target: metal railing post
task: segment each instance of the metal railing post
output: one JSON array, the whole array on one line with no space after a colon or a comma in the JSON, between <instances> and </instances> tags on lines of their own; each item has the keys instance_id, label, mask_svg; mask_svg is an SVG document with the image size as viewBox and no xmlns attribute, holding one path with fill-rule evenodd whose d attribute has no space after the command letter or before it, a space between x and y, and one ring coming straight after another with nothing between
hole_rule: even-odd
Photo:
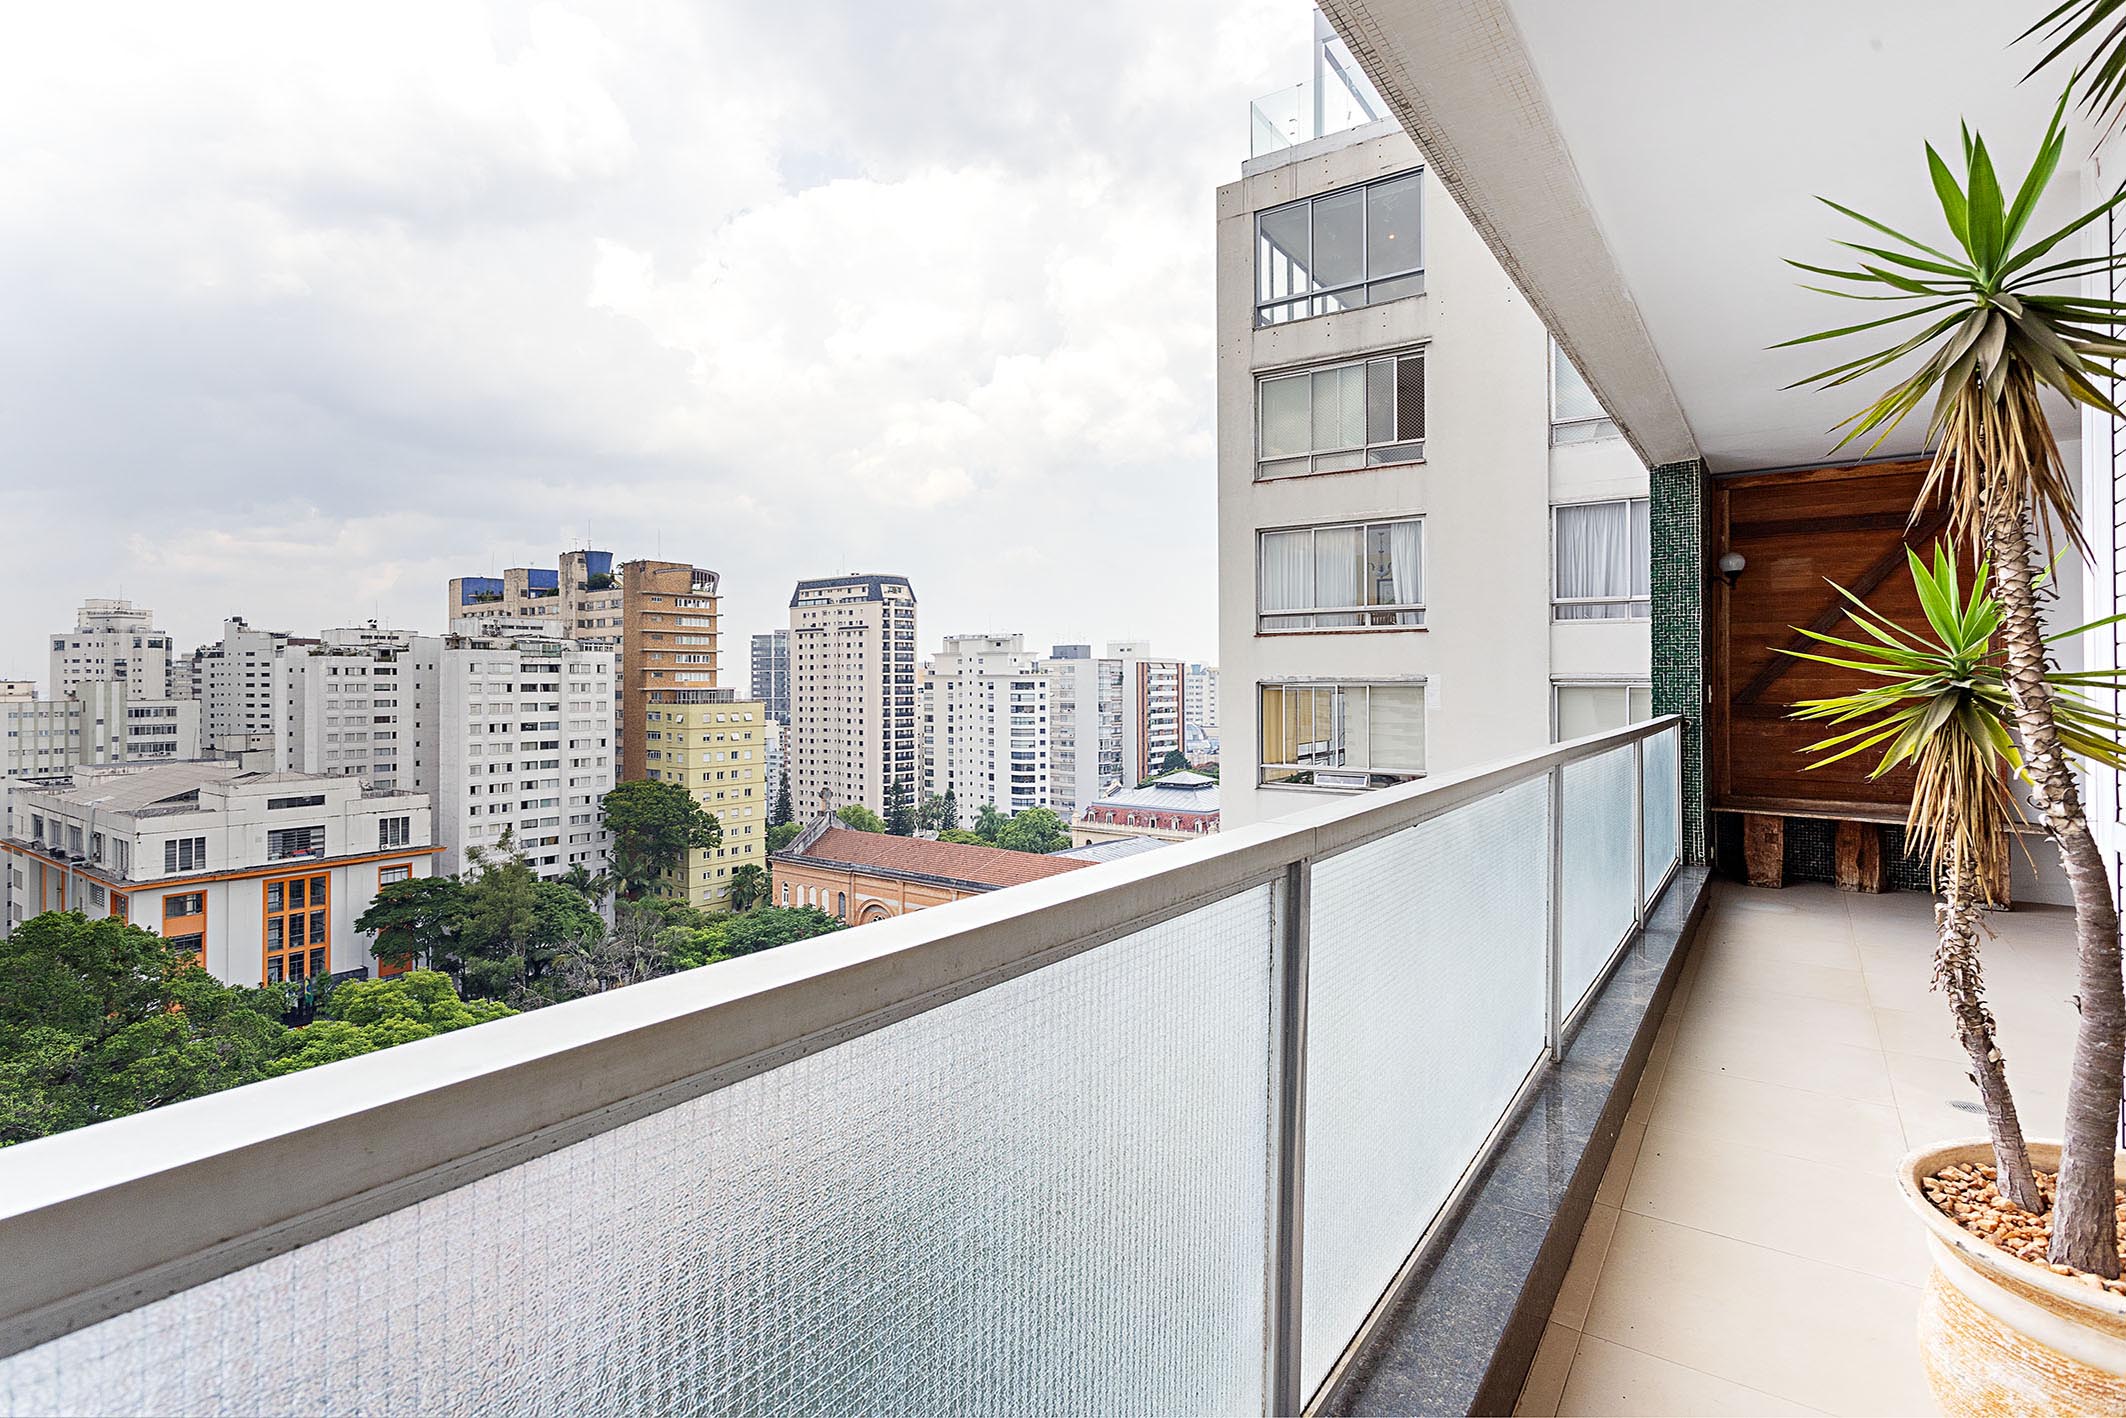
<instances>
[{"instance_id":1,"label":"metal railing post","mask_svg":"<svg viewBox=\"0 0 2126 1418\"><path fill-rule=\"evenodd\" d=\"M1276 1057L1270 1209L1269 1324L1265 1406L1273 1418L1299 1414L1302 1403L1300 1361L1302 1310L1306 1096L1306 1057L1310 931L1311 862L1303 858L1288 865L1282 885L1274 974L1273 1037Z\"/></svg>"},{"instance_id":2,"label":"metal railing post","mask_svg":"<svg viewBox=\"0 0 2126 1418\"><path fill-rule=\"evenodd\" d=\"M1545 1043L1550 1058L1554 1063L1562 1058L1562 967L1564 918L1563 901L1563 839L1564 769L1560 764L1548 770L1549 794L1549 863L1547 905L1547 944L1545 964Z\"/></svg>"},{"instance_id":3,"label":"metal railing post","mask_svg":"<svg viewBox=\"0 0 2126 1418\"><path fill-rule=\"evenodd\" d=\"M1631 746L1632 768L1632 870L1634 885L1634 929L1643 928L1647 909L1647 882L1645 870L1646 810L1643 740L1635 740Z\"/></svg>"}]
</instances>

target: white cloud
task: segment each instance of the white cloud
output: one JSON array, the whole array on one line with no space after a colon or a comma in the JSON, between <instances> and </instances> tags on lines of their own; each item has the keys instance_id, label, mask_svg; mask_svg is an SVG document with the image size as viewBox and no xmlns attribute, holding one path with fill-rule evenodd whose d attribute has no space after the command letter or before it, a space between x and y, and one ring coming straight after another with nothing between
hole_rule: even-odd
<instances>
[{"instance_id":1,"label":"white cloud","mask_svg":"<svg viewBox=\"0 0 2126 1418\"><path fill-rule=\"evenodd\" d=\"M35 336L0 346L0 459L26 487L0 538L18 586L0 643L0 673L41 673L41 641L82 597L125 589L189 644L232 612L301 632L370 615L434 628L450 574L542 561L586 535L622 554L685 557L723 570L734 634L779 623L794 578L859 567L909 573L923 601L923 636L1002 626L1061 640L1149 634L1182 653L1213 654L1211 188L1238 173L1246 98L1299 76L1308 16L1298 0L1168 7L677 3L478 5L424 0L327 12L281 4L41 8L16 19L0 81L0 321Z\"/></svg>"}]
</instances>

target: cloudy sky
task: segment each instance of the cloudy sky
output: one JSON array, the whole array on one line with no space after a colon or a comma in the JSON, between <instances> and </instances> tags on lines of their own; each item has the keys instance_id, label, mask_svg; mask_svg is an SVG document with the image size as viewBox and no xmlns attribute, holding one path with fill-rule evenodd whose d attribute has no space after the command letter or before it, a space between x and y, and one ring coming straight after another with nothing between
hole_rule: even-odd
<instances>
[{"instance_id":1,"label":"cloudy sky","mask_svg":"<svg viewBox=\"0 0 2126 1418\"><path fill-rule=\"evenodd\" d=\"M565 3L168 4L15 6L0 49L0 459L6 475L0 676L45 677L44 640L85 596L123 594L154 608L182 647L215 637L225 614L302 633L366 618L439 631L449 576L552 562L564 545L691 560L725 574L727 643L780 623L795 578L851 570L902 571L916 583L926 651L944 632L1022 629L1035 643L1140 635L1189 658L1214 656L1212 191L1245 157L1247 100L1304 76L1309 20L1305 0L1077 0L1069 5L953 0L569 0Z\"/></svg>"}]
</instances>

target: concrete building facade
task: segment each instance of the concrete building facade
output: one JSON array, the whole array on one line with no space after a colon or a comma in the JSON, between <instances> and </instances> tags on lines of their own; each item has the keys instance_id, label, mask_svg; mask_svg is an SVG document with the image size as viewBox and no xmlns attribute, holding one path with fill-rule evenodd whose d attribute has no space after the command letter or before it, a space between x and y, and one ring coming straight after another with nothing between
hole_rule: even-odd
<instances>
[{"instance_id":1,"label":"concrete building facade","mask_svg":"<svg viewBox=\"0 0 2126 1418\"><path fill-rule=\"evenodd\" d=\"M291 636L287 632L254 629L241 615L225 619L221 640L199 647L183 662L185 675L200 706L203 744L216 750L238 752L257 747L259 739L270 740L285 721L285 706L279 701L280 661L291 645L303 646L320 642Z\"/></svg>"},{"instance_id":2,"label":"concrete building facade","mask_svg":"<svg viewBox=\"0 0 2126 1418\"><path fill-rule=\"evenodd\" d=\"M420 794L368 791L356 780L302 774L248 773L231 764L193 762L151 766L80 767L68 774L10 781L3 840L5 903L0 922L9 931L42 911L68 909L129 920L194 953L209 972L226 983L251 986L377 969L370 935L353 927L383 885L432 872L428 799Z\"/></svg>"},{"instance_id":3,"label":"concrete building facade","mask_svg":"<svg viewBox=\"0 0 2126 1418\"><path fill-rule=\"evenodd\" d=\"M1067 818L1115 786L1133 786L1158 771L1169 753L1184 750L1186 729L1182 661L1153 656L1146 641L1110 642L1104 655L1094 656L1089 645L1056 645L1039 667L1048 680L1052 728L1051 806Z\"/></svg>"},{"instance_id":4,"label":"concrete building facade","mask_svg":"<svg viewBox=\"0 0 2126 1418\"><path fill-rule=\"evenodd\" d=\"M765 705L770 718L787 729L790 719L790 631L786 628L779 628L773 631L754 635L751 640L750 695L752 699Z\"/></svg>"},{"instance_id":5,"label":"concrete building facade","mask_svg":"<svg viewBox=\"0 0 2126 1418\"><path fill-rule=\"evenodd\" d=\"M445 625L455 628L465 620L537 620L548 638L572 640L584 648L614 648L622 633L622 601L612 552L586 549L560 553L555 569L509 568L497 576L463 576L449 581Z\"/></svg>"},{"instance_id":6,"label":"concrete building facade","mask_svg":"<svg viewBox=\"0 0 2126 1418\"><path fill-rule=\"evenodd\" d=\"M1221 654L1223 813L1233 826L1298 810L1328 794L1387 784L1533 749L1560 732L1644 717L1650 670L1646 469L1550 343L1542 323L1394 122L1385 120L1254 158L1218 195L1218 425Z\"/></svg>"},{"instance_id":7,"label":"concrete building facade","mask_svg":"<svg viewBox=\"0 0 2126 1418\"><path fill-rule=\"evenodd\" d=\"M79 765L164 762L197 759L202 751L198 703L159 695L136 697L128 680L78 681L67 696L39 699L28 681L11 681L0 687L0 725L4 725L4 738L0 738L0 776L63 773Z\"/></svg>"},{"instance_id":8,"label":"concrete building facade","mask_svg":"<svg viewBox=\"0 0 2126 1418\"><path fill-rule=\"evenodd\" d=\"M922 678L924 793L952 794L963 823L968 821L987 803L1006 815L1051 804L1051 726L1049 716L1050 678L1041 672L1039 657L1026 649L1022 634L948 636Z\"/></svg>"},{"instance_id":9,"label":"concrete building facade","mask_svg":"<svg viewBox=\"0 0 2126 1418\"><path fill-rule=\"evenodd\" d=\"M1073 846L1086 846L1094 843L1140 838L1171 842L1187 841L1220 831L1220 787L1216 778L1192 772L1176 772L1145 785L1107 794L1084 808L1070 823Z\"/></svg>"},{"instance_id":10,"label":"concrete building facade","mask_svg":"<svg viewBox=\"0 0 2126 1418\"><path fill-rule=\"evenodd\" d=\"M794 809L800 818L856 802L882 812L889 785L900 781L912 795L921 790L922 774L916 655L916 598L906 577L861 574L799 581L790 603L792 725L789 748Z\"/></svg>"},{"instance_id":11,"label":"concrete building facade","mask_svg":"<svg viewBox=\"0 0 2126 1418\"><path fill-rule=\"evenodd\" d=\"M51 635L47 689L53 699L62 699L81 681L124 680L135 693L148 698L171 698L177 687L172 676L170 635L154 627L154 612L121 598L92 598L78 608L74 629Z\"/></svg>"},{"instance_id":12,"label":"concrete building facade","mask_svg":"<svg viewBox=\"0 0 2126 1418\"><path fill-rule=\"evenodd\" d=\"M650 741L643 734L653 702L667 692L719 688L720 580L713 570L677 562L636 560L621 569L620 732L622 746L621 781L635 781L651 777Z\"/></svg>"},{"instance_id":13,"label":"concrete building facade","mask_svg":"<svg viewBox=\"0 0 2126 1418\"><path fill-rule=\"evenodd\" d=\"M766 835L774 790L768 773L770 736L775 727L760 702L741 699L730 689L701 688L654 691L648 703L643 734L648 758L647 777L685 786L702 808L717 818L724 838L717 848L690 849L684 871L686 900L699 909L727 909L730 877L742 865L766 865Z\"/></svg>"}]
</instances>

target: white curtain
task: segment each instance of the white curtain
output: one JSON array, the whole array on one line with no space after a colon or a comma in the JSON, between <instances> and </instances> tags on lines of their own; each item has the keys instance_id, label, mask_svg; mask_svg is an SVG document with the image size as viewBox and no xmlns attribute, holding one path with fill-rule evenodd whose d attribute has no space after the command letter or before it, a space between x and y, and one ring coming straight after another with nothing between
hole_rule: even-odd
<instances>
[{"instance_id":1,"label":"white curtain","mask_svg":"<svg viewBox=\"0 0 2126 1418\"><path fill-rule=\"evenodd\" d=\"M1593 597L1615 598L1611 604L1560 605L1555 609L1559 620L1629 618L1631 614L1633 544L1631 506L1624 501L1558 507L1556 519L1556 596L1562 599Z\"/></svg>"},{"instance_id":2,"label":"white curtain","mask_svg":"<svg viewBox=\"0 0 2126 1418\"><path fill-rule=\"evenodd\" d=\"M1422 603L1422 551L1421 522L1413 520L1389 524L1390 578L1394 602L1399 605L1416 605ZM1423 624L1422 611L1400 613L1396 619L1399 624Z\"/></svg>"},{"instance_id":3,"label":"white curtain","mask_svg":"<svg viewBox=\"0 0 2126 1418\"><path fill-rule=\"evenodd\" d=\"M1311 606L1313 570L1310 548L1312 532L1303 530L1292 532L1269 532L1261 535L1259 558L1259 606L1266 629L1302 628L1305 623L1303 618L1290 616L1278 617L1278 613Z\"/></svg>"},{"instance_id":4,"label":"white curtain","mask_svg":"<svg viewBox=\"0 0 2126 1418\"><path fill-rule=\"evenodd\" d=\"M1314 556L1315 604L1326 612L1331 608L1353 608L1347 613L1322 613L1315 618L1315 624L1325 627L1361 625L1364 617L1356 608L1364 606L1364 528L1360 526L1317 528L1314 533Z\"/></svg>"}]
</instances>

